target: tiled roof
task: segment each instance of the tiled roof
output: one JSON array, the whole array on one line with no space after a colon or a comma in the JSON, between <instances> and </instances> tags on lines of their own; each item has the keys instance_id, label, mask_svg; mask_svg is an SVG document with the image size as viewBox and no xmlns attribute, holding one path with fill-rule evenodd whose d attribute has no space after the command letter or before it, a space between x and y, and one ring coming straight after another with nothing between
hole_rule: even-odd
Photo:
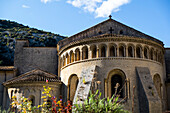
<instances>
[{"instance_id":1,"label":"tiled roof","mask_svg":"<svg viewBox=\"0 0 170 113\"><path fill-rule=\"evenodd\" d=\"M0 66L0 71L7 71L16 70L16 67L12 66Z\"/></svg>"},{"instance_id":2,"label":"tiled roof","mask_svg":"<svg viewBox=\"0 0 170 113\"><path fill-rule=\"evenodd\" d=\"M85 30L78 33L74 35L59 41L58 44L60 49L66 45L67 45L72 42L83 40L83 39L92 37L96 36L100 36L101 34L98 33L99 30L98 29L102 30L102 25L103 27L105 23L110 23L108 22L112 23L111 25L115 24L120 25L117 27L122 26L126 29L131 30L134 32L136 32L135 34L131 34L130 31L128 34L124 34L127 36L131 36L138 37L154 41L162 45L163 45L163 42L153 37L139 31L133 28L128 26L113 19L108 19L104 21ZM103 34L103 33L105 34L106 32L101 33ZM100 28L97 27L101 26L100 27ZM116 34L118 34L117 32Z\"/></svg>"},{"instance_id":3,"label":"tiled roof","mask_svg":"<svg viewBox=\"0 0 170 113\"><path fill-rule=\"evenodd\" d=\"M59 77L57 77L57 75L46 72L38 69L34 69L36 70L33 70L19 76L7 81L4 83L2 84L7 85L18 83L20 83L33 82L42 81L46 82L47 79L49 83L50 82L57 82L61 83L61 81Z\"/></svg>"}]
</instances>

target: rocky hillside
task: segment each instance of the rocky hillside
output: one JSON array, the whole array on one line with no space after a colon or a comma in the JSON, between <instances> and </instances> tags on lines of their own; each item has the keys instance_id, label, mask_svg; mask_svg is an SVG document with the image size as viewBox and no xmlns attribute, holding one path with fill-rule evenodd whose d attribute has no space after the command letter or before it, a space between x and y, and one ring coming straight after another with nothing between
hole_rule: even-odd
<instances>
[{"instance_id":1,"label":"rocky hillside","mask_svg":"<svg viewBox=\"0 0 170 113\"><path fill-rule=\"evenodd\" d=\"M16 22L9 21L5 20L0 20L0 61L2 61L0 64L1 65L13 65L14 55L15 47L15 43L16 39L28 39L30 44L29 46L36 47L55 47L59 40L61 40L66 37L62 36L58 35L60 34L56 34L49 32L47 32L33 28L31 28L27 26L25 26Z\"/></svg>"}]
</instances>

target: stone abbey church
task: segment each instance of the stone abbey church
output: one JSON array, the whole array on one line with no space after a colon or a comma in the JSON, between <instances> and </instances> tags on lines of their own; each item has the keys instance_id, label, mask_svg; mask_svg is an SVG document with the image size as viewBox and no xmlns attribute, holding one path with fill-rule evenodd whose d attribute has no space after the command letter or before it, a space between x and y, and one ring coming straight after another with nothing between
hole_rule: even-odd
<instances>
[{"instance_id":1,"label":"stone abbey church","mask_svg":"<svg viewBox=\"0 0 170 113\"><path fill-rule=\"evenodd\" d=\"M115 86L118 82L118 91L121 99L124 99L122 103L127 110L132 111L132 107L134 107L134 113L161 113L170 110L170 48L165 48L163 42L114 20L110 18L92 27L65 39L61 40L56 47L29 47L29 43L28 40L17 40L15 46L14 66L0 66L0 80L1 84L0 89L0 105L4 108L8 108L11 97L15 95L19 98L23 96L31 98L33 105L43 104L41 99L44 85L52 87L51 95L58 97L62 95L64 101L71 99L74 103L76 98L81 103L87 98L90 90L94 87L98 89L102 94L102 98L107 97L111 97L115 92ZM48 80L48 85L46 82Z\"/></svg>"}]
</instances>

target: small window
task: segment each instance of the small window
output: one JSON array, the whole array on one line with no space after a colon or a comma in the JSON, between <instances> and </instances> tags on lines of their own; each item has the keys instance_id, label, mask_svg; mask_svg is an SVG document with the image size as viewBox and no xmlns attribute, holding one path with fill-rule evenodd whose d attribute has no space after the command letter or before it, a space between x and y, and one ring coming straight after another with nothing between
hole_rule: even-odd
<instances>
[{"instance_id":1,"label":"small window","mask_svg":"<svg viewBox=\"0 0 170 113\"><path fill-rule=\"evenodd\" d=\"M106 57L106 50L105 46L102 46L101 49L101 57Z\"/></svg>"},{"instance_id":2,"label":"small window","mask_svg":"<svg viewBox=\"0 0 170 113\"><path fill-rule=\"evenodd\" d=\"M120 30L119 34L123 34L123 30Z\"/></svg>"},{"instance_id":3,"label":"small window","mask_svg":"<svg viewBox=\"0 0 170 113\"><path fill-rule=\"evenodd\" d=\"M120 46L119 49L119 57L125 57L125 48L122 46Z\"/></svg>"},{"instance_id":4,"label":"small window","mask_svg":"<svg viewBox=\"0 0 170 113\"><path fill-rule=\"evenodd\" d=\"M114 46L113 45L110 49L110 55L111 57L115 57L116 55L116 50Z\"/></svg>"},{"instance_id":5,"label":"small window","mask_svg":"<svg viewBox=\"0 0 170 113\"><path fill-rule=\"evenodd\" d=\"M128 49L128 57L133 57L133 50L132 46L129 46Z\"/></svg>"},{"instance_id":6,"label":"small window","mask_svg":"<svg viewBox=\"0 0 170 113\"><path fill-rule=\"evenodd\" d=\"M102 32L100 31L97 33L102 34Z\"/></svg>"}]
</instances>

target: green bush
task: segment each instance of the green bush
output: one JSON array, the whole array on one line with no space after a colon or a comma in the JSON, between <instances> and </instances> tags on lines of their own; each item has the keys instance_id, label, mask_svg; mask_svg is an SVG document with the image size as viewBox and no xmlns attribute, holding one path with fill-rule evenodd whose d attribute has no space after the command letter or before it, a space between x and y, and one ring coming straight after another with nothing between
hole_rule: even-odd
<instances>
[{"instance_id":1,"label":"green bush","mask_svg":"<svg viewBox=\"0 0 170 113\"><path fill-rule=\"evenodd\" d=\"M109 96L106 100L106 98L101 99L101 93L99 93L98 89L97 92L94 94L93 95L90 91L90 94L88 98L88 100L87 98L84 102L84 104L74 104L73 111L76 113L128 113L128 111L124 110L122 104L121 106L120 102L118 102L119 97L118 95L114 96L114 94L110 99Z\"/></svg>"}]
</instances>

